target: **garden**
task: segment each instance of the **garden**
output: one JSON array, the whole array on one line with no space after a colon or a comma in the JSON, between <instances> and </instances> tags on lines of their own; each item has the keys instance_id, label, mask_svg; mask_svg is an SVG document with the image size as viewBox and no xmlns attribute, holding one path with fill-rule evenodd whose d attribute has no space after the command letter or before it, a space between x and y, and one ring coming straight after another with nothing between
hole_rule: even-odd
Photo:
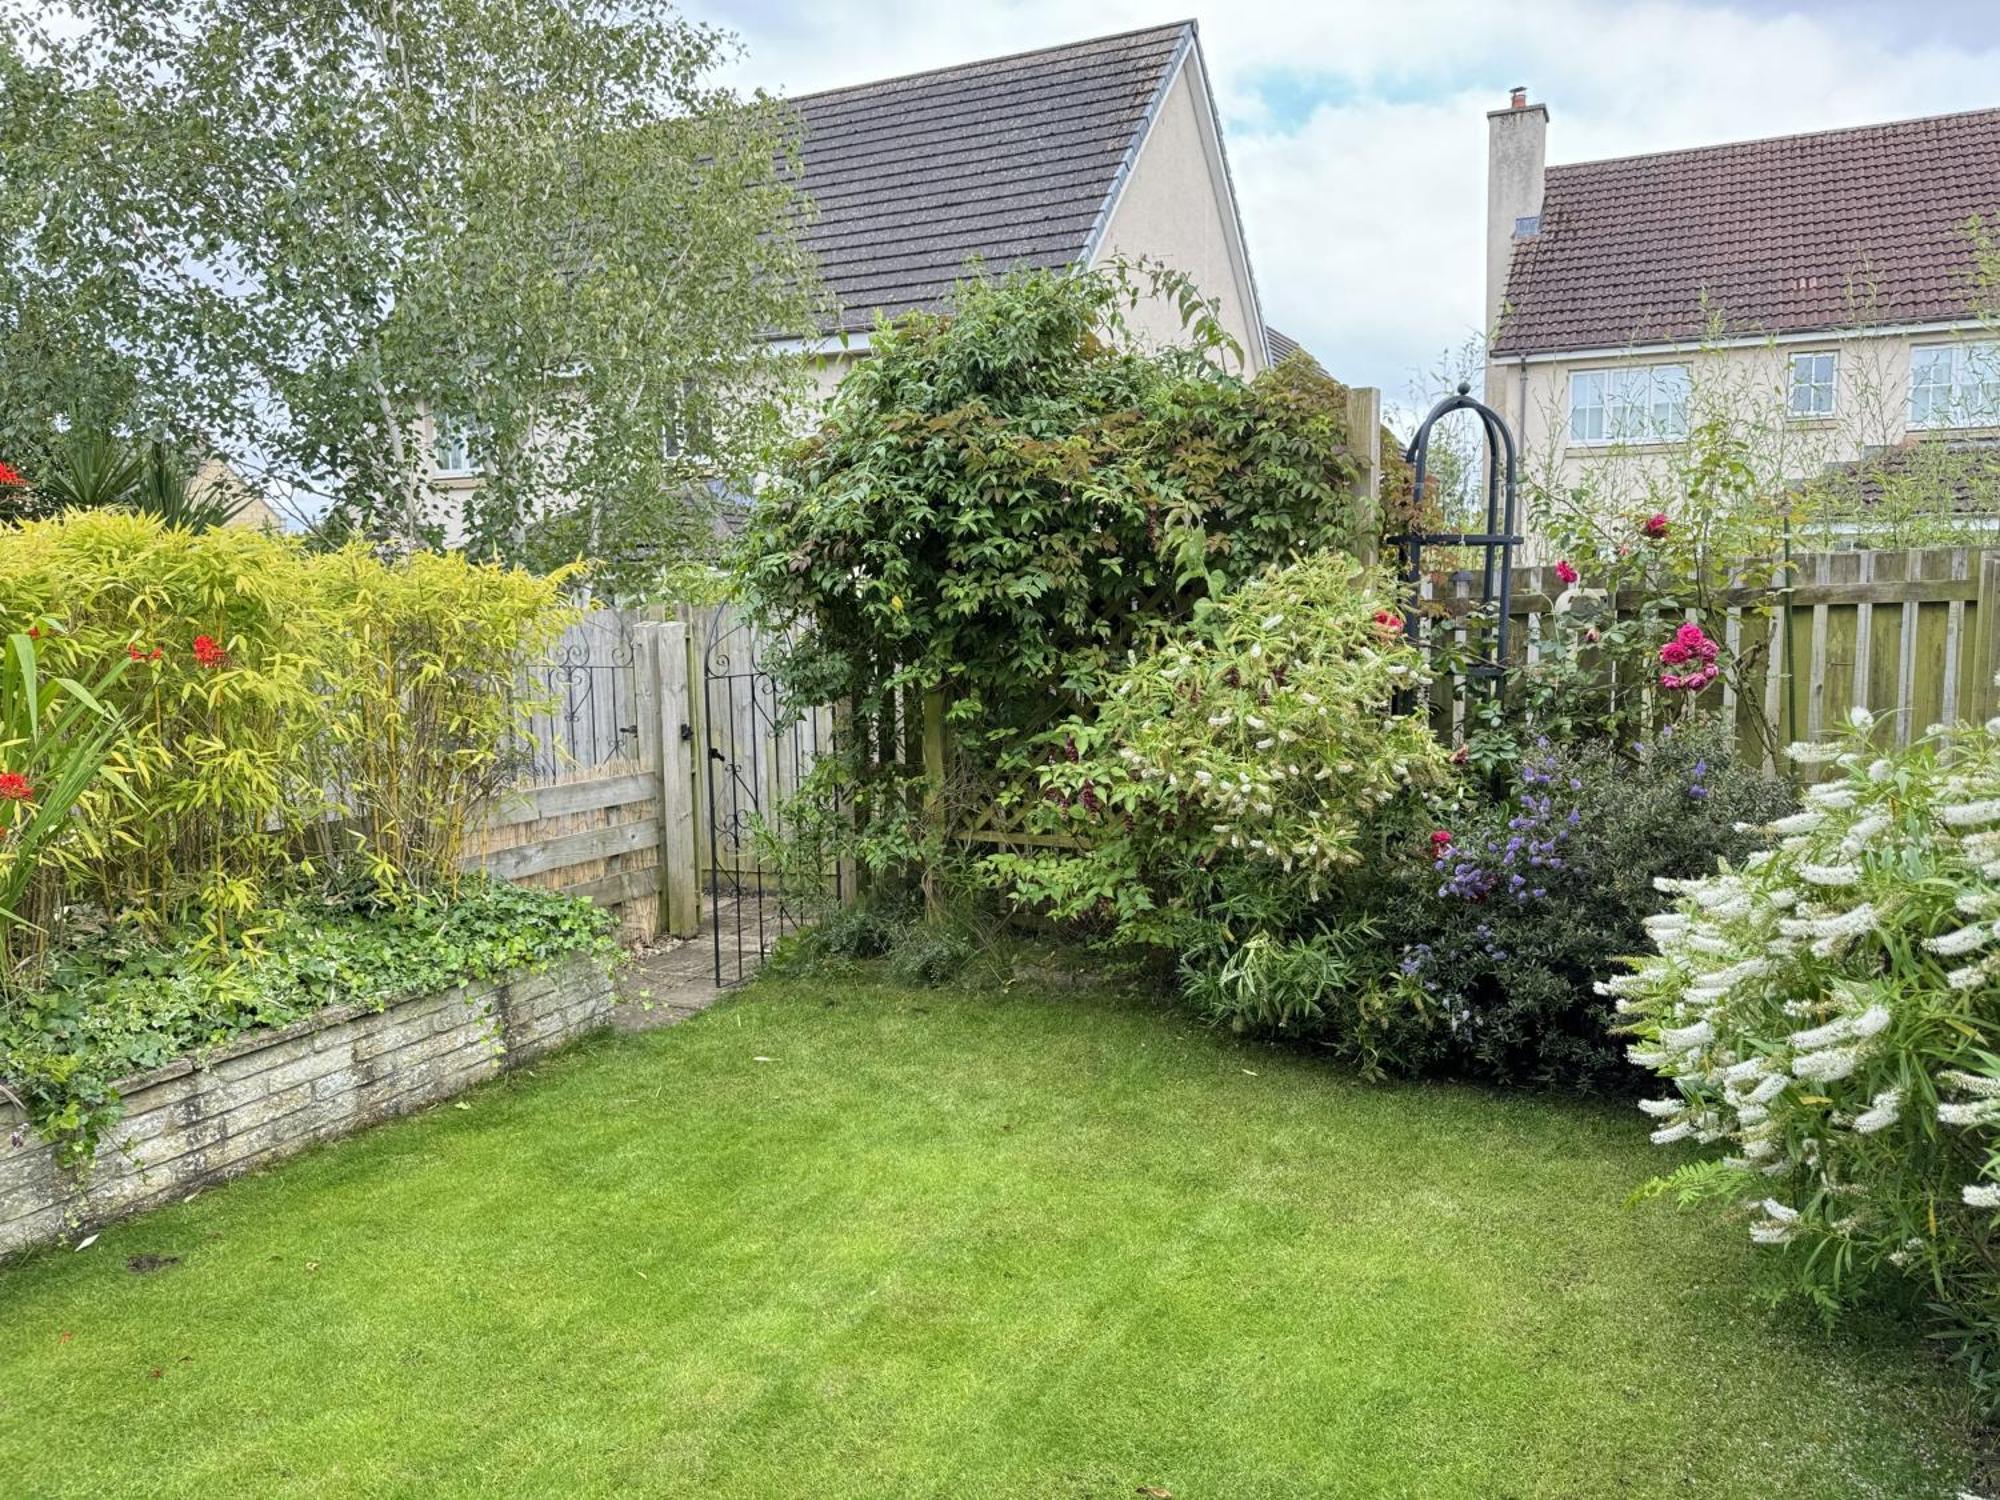
<instances>
[{"instance_id":1,"label":"garden","mask_svg":"<svg viewBox=\"0 0 2000 1500\"><path fill-rule=\"evenodd\" d=\"M2000 724L1907 726L1867 713L1789 748L1751 713L1775 639L1741 559L1768 554L1720 436L1676 506L1604 519L1552 568L1534 647L1498 657L1494 613L1415 597L1380 559L1436 502L1397 472L1370 503L1341 387L1304 358L1243 379L1195 298L1183 350L1140 353L1122 323L1150 273L1128 268L967 281L950 311L885 326L814 432L787 453L730 560L733 585L782 648L776 685L794 710L832 710L839 731L764 837L807 926L746 990L674 1029L550 1049L603 1017L586 1004L503 1065L511 999L493 1000L443 1064L421 1049L461 994L545 995L549 974L614 962L609 918L587 901L470 874L473 833L534 752L520 674L568 624L579 575L322 533L307 540L228 524L162 476L85 504L49 460L0 472L16 515L0 543L0 1098L19 1119L9 1154L48 1163L0 1194L0 1224L45 1224L0 1271L0 1463L39 1493L1281 1494L1608 1495L1671 1484L1699 1493L1953 1495L1990 1486L2000 1209ZM181 1155L203 1175L111 1206L88 1195L166 1158L136 1098L169 1088L224 1121ZM423 1112L273 1165L372 1118Z\"/></svg>"},{"instance_id":2,"label":"garden","mask_svg":"<svg viewBox=\"0 0 2000 1500\"><path fill-rule=\"evenodd\" d=\"M64 1218L0 1269L0 1462L44 1493L486 1493L1613 1494L1669 1482L1701 1493L1954 1495L1985 1486L2000 1302L1991 1239L2000 1215L2000 723L1906 729L1868 714L1788 749L1742 709L1769 670L1744 497L1720 481L1610 523L1556 564L1535 647L1497 660L1493 612L1416 599L1379 559L1434 501L1397 473L1369 504L1340 386L1302 358L1248 380L1221 372L1219 333L1192 303L1187 349L1141 354L1121 332L1144 271L971 280L950 311L889 326L753 510L730 576L777 641L783 701L836 712L839 732L765 836L790 902L815 914L751 987L682 1026L507 1060L503 1019L485 1013L447 1065L410 1046L447 998L615 958L608 917L586 901L469 874L472 834L534 752L520 676L570 621L577 573L229 525L165 482L95 505L17 468L0 568L0 1080L20 1122L9 1151L47 1157L0 1205ZM134 1099L174 1085L247 1109L191 1144L205 1176L113 1206L88 1196L165 1155ZM205 1186L378 1116L429 1109L212 1191Z\"/></svg>"},{"instance_id":3,"label":"garden","mask_svg":"<svg viewBox=\"0 0 2000 1500\"><path fill-rule=\"evenodd\" d=\"M1852 498L1797 495L1741 403L1708 399L1643 483L1531 495L1550 558L1509 610L1458 585L1484 558L1448 543L1399 571L1397 538L1450 526L1477 475L1461 447L1424 482L1350 422L1349 392L1302 354L1255 373L1198 287L1157 263L989 276L974 266L946 306L879 325L823 411L777 331L825 326L787 111L717 81L736 44L658 0L552 6L79 2L68 26L0 16L0 1027L0 1470L21 1494L1311 1495L1976 1495L2000 1485L2000 814L2000 571L1856 570L1800 606L1795 543L1853 533ZM828 724L786 805L741 830L794 932L752 985L673 1028L603 1036L620 955L607 909L481 873L481 835L553 751L525 676L588 606L660 625L699 590L771 641L771 712ZM661 824L712 774L692 709L633 697L605 718ZM1943 477L1874 511L1875 537L1932 536ZM1840 704L1824 671L1844 631L1858 695L1893 660L1892 692ZM668 847L637 822L563 834L601 848ZM1137 338L1139 308L1179 310L1178 347ZM252 494L297 506L291 528L250 524ZM626 866L591 879L664 896L659 873Z\"/></svg>"}]
</instances>

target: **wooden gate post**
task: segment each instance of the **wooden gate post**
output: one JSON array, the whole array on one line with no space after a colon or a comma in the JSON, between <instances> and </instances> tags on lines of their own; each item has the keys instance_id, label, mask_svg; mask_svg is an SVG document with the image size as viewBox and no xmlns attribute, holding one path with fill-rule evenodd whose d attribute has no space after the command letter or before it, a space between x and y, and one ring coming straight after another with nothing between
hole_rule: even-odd
<instances>
[{"instance_id":1,"label":"wooden gate post","mask_svg":"<svg viewBox=\"0 0 2000 1500\"><path fill-rule=\"evenodd\" d=\"M690 674L687 626L679 620L639 626L639 708L647 750L653 750L660 778L659 931L678 937L692 937L699 931L701 919L695 845L693 737L689 712Z\"/></svg>"},{"instance_id":2,"label":"wooden gate post","mask_svg":"<svg viewBox=\"0 0 2000 1500\"><path fill-rule=\"evenodd\" d=\"M1380 389L1353 386L1348 390L1346 419L1349 449L1360 471L1354 485L1353 529L1356 554L1364 563L1372 566L1377 560L1382 523L1380 486L1382 474L1382 401Z\"/></svg>"}]
</instances>

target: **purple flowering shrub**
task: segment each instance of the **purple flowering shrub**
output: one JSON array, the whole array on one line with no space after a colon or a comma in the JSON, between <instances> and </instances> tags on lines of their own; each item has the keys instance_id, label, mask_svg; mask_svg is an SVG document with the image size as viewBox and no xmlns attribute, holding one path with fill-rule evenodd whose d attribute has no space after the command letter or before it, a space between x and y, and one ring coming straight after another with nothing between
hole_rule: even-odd
<instances>
[{"instance_id":1,"label":"purple flowering shrub","mask_svg":"<svg viewBox=\"0 0 2000 1500\"><path fill-rule=\"evenodd\" d=\"M1593 983L1618 971L1617 957L1645 951L1644 920L1666 906L1652 879L1712 873L1719 858L1740 859L1753 845L1734 825L1765 822L1792 806L1791 790L1736 759L1726 724L1694 716L1665 729L1649 744L1530 745L1501 798L1472 803L1424 859L1402 873L1380 919L1412 1012L1430 1020L1405 1046L1420 1066L1508 1083L1622 1092L1640 1087L1644 1077L1626 1061L1609 1001L1593 993Z\"/></svg>"}]
</instances>

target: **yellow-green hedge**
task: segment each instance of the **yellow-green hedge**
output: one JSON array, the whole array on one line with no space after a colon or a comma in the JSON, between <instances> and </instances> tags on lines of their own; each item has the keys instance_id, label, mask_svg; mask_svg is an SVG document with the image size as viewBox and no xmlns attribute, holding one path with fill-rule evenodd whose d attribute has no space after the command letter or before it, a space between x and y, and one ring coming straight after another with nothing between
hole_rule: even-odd
<instances>
[{"instance_id":1,"label":"yellow-green hedge","mask_svg":"<svg viewBox=\"0 0 2000 1500\"><path fill-rule=\"evenodd\" d=\"M125 513L92 512L0 530L0 632L35 629L47 671L92 681L119 656L133 659L112 693L127 728L120 753L129 792L101 784L81 804L76 834L45 849L31 916L69 899L171 919L195 909L226 946L281 871L339 875L349 863L380 887L427 886L453 879L469 812L500 775L530 705L513 695L520 664L544 650L570 619L557 581L431 553L386 563L360 545L315 556L293 539L234 527L193 534Z\"/></svg>"}]
</instances>

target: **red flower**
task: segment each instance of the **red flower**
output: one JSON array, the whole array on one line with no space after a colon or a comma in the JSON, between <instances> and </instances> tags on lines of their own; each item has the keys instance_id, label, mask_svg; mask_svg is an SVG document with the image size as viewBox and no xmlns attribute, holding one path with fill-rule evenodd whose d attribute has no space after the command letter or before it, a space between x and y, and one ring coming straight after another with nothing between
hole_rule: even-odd
<instances>
[{"instance_id":1,"label":"red flower","mask_svg":"<svg viewBox=\"0 0 2000 1500\"><path fill-rule=\"evenodd\" d=\"M1667 667L1688 667L1684 672L1663 671L1658 679L1661 690L1676 692L1700 692L1719 676L1717 662L1719 647L1695 622L1687 622L1678 628L1673 638L1659 648L1659 659Z\"/></svg>"},{"instance_id":2,"label":"red flower","mask_svg":"<svg viewBox=\"0 0 2000 1500\"><path fill-rule=\"evenodd\" d=\"M1716 675L1714 665L1719 655L1719 647L1698 625L1690 621L1680 626L1672 639L1659 648L1659 659L1666 666L1694 665L1694 671L1672 683L1663 680L1661 686L1672 689L1694 686L1693 678L1701 675L1703 686Z\"/></svg>"},{"instance_id":3,"label":"red flower","mask_svg":"<svg viewBox=\"0 0 2000 1500\"><path fill-rule=\"evenodd\" d=\"M133 662L152 661L159 661L163 655L163 650L157 647L152 649L149 653L137 644L130 644L128 648L128 655ZM196 652L199 656L199 647Z\"/></svg>"},{"instance_id":4,"label":"red flower","mask_svg":"<svg viewBox=\"0 0 2000 1500\"><path fill-rule=\"evenodd\" d=\"M1574 585L1579 580L1579 574L1576 568L1567 560L1559 560L1555 565L1555 574L1564 585Z\"/></svg>"},{"instance_id":5,"label":"red flower","mask_svg":"<svg viewBox=\"0 0 2000 1500\"><path fill-rule=\"evenodd\" d=\"M16 772L0 772L0 800L19 802L27 802L33 799L34 789L24 774Z\"/></svg>"},{"instance_id":6,"label":"red flower","mask_svg":"<svg viewBox=\"0 0 2000 1500\"><path fill-rule=\"evenodd\" d=\"M205 668L219 668L227 664L228 654L211 635L203 634L196 637L193 644L193 654L198 665Z\"/></svg>"},{"instance_id":7,"label":"red flower","mask_svg":"<svg viewBox=\"0 0 2000 1500\"><path fill-rule=\"evenodd\" d=\"M26 481L20 473L10 465L4 462L0 462L0 487L16 487L24 485Z\"/></svg>"},{"instance_id":8,"label":"red flower","mask_svg":"<svg viewBox=\"0 0 2000 1500\"><path fill-rule=\"evenodd\" d=\"M1404 630L1404 620L1399 614L1386 610L1379 610L1373 615L1373 620L1377 627L1385 633L1393 634Z\"/></svg>"},{"instance_id":9,"label":"red flower","mask_svg":"<svg viewBox=\"0 0 2000 1500\"><path fill-rule=\"evenodd\" d=\"M1430 835L1430 842L1434 852L1441 853L1453 843L1453 836L1450 831L1443 829L1436 829Z\"/></svg>"},{"instance_id":10,"label":"red flower","mask_svg":"<svg viewBox=\"0 0 2000 1500\"><path fill-rule=\"evenodd\" d=\"M27 634L30 639L39 639L41 635L40 627L35 626L28 629Z\"/></svg>"},{"instance_id":11,"label":"red flower","mask_svg":"<svg viewBox=\"0 0 2000 1500\"><path fill-rule=\"evenodd\" d=\"M1655 512L1642 523L1641 530L1649 539L1658 540L1666 536L1669 529L1669 521L1665 512Z\"/></svg>"}]
</instances>

